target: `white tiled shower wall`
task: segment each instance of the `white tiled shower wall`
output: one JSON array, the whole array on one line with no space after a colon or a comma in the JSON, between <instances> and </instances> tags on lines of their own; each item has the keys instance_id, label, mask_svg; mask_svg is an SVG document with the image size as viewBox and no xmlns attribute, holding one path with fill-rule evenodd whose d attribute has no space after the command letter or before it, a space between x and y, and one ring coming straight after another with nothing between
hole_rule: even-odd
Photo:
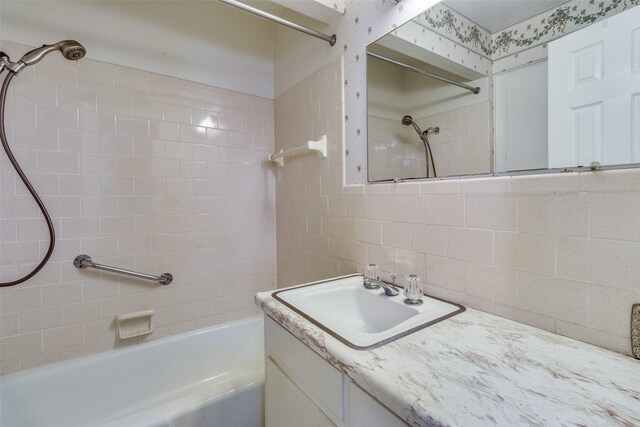
<instances>
[{"instance_id":1,"label":"white tiled shower wall","mask_svg":"<svg viewBox=\"0 0 640 427\"><path fill-rule=\"evenodd\" d=\"M75 63L53 54L40 63L26 69L15 78L8 104L8 134L16 155L52 213L57 233L57 246L50 263L30 282L0 291L1 372L10 372L132 344L137 340L115 341L114 316L141 309L155 309L155 331L148 339L184 332L259 312L252 302L255 292L275 287L275 185L270 165L263 161L273 149L273 100L253 96L86 59ZM47 234L43 218L2 153L0 184L0 267L3 282L29 271L47 249ZM84 252L98 262L154 274L170 271L176 279L167 287L92 271L80 271L72 266L73 257ZM17 59L30 48L2 41L2 50Z\"/></svg>"},{"instance_id":2,"label":"white tiled shower wall","mask_svg":"<svg viewBox=\"0 0 640 427\"><path fill-rule=\"evenodd\" d=\"M436 170L438 176L445 176L487 173L491 170L491 126L490 101L485 101L426 117L416 118L416 122L424 131L430 127L440 127L439 134L433 133L429 135L430 144L432 149Z\"/></svg>"},{"instance_id":3,"label":"white tiled shower wall","mask_svg":"<svg viewBox=\"0 0 640 427\"><path fill-rule=\"evenodd\" d=\"M431 133L429 139L435 163L437 176L444 176L486 173L491 170L491 153L490 104L488 100L479 103L425 117L414 119L423 131L431 127L440 127L439 134ZM425 149L421 140L412 126L404 126L400 121L369 115L367 128L368 136L368 163L367 167L369 181L389 180L395 178L417 178L426 176L425 158ZM429 176L433 178L433 171L430 166Z\"/></svg>"},{"instance_id":4,"label":"white tiled shower wall","mask_svg":"<svg viewBox=\"0 0 640 427\"><path fill-rule=\"evenodd\" d=\"M367 125L369 138L368 157L368 177L370 181L377 181L395 178L408 178L425 176L426 172L425 161L425 153L422 141L411 126L407 127L397 120L369 115Z\"/></svg>"},{"instance_id":5,"label":"white tiled shower wall","mask_svg":"<svg viewBox=\"0 0 640 427\"><path fill-rule=\"evenodd\" d=\"M321 159L310 155L289 161L276 177L278 268L279 287L360 271L367 262L380 265L384 278L392 271L402 275L416 273L426 280L428 293L564 335L624 353L630 353L629 324L631 305L640 301L640 169L614 171L441 181L414 183L343 186L342 132L334 122L343 116L341 63L338 59L276 99L275 108L277 149L291 147L325 132L329 134L329 159Z\"/></svg>"}]
</instances>

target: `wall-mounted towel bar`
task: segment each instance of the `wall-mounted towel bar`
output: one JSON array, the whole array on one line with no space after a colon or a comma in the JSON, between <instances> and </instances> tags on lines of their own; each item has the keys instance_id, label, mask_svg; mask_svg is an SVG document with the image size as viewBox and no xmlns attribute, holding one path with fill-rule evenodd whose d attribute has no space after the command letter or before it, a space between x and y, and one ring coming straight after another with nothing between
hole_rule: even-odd
<instances>
[{"instance_id":1,"label":"wall-mounted towel bar","mask_svg":"<svg viewBox=\"0 0 640 427\"><path fill-rule=\"evenodd\" d=\"M280 167L284 167L284 158L289 155L306 151L314 151L322 157L327 158L327 136L323 135L318 141L308 141L305 145L298 147L290 149L284 150L281 149L278 153L271 154L268 156L268 160L275 163Z\"/></svg>"},{"instance_id":2,"label":"wall-mounted towel bar","mask_svg":"<svg viewBox=\"0 0 640 427\"><path fill-rule=\"evenodd\" d=\"M74 266L80 269L93 268L104 271L152 281L156 281L163 285L168 285L173 281L173 276L169 273L165 273L160 276L156 276L137 272L110 266L94 263L89 255L79 255L74 260Z\"/></svg>"}]
</instances>

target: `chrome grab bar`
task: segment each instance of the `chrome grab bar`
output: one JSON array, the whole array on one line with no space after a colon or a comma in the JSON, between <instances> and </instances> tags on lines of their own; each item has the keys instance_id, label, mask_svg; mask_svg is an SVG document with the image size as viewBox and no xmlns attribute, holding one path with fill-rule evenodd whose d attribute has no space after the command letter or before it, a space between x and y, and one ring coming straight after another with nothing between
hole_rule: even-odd
<instances>
[{"instance_id":1,"label":"chrome grab bar","mask_svg":"<svg viewBox=\"0 0 640 427\"><path fill-rule=\"evenodd\" d=\"M93 268L104 271L128 276L158 282L162 285L169 285L173 280L173 276L169 273L165 273L160 276L156 276L110 266L94 263L89 255L78 255L73 262L75 267L81 269Z\"/></svg>"}]
</instances>

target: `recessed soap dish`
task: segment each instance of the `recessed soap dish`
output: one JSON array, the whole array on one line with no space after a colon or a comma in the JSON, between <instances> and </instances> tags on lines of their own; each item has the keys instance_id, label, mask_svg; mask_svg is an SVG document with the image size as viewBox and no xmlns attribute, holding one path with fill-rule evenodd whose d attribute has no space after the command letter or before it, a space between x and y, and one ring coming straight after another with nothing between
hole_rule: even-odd
<instances>
[{"instance_id":1,"label":"recessed soap dish","mask_svg":"<svg viewBox=\"0 0 640 427\"><path fill-rule=\"evenodd\" d=\"M153 332L153 328L152 317L154 313L154 310L144 310L116 316L116 327L118 339L128 339L149 334Z\"/></svg>"}]
</instances>

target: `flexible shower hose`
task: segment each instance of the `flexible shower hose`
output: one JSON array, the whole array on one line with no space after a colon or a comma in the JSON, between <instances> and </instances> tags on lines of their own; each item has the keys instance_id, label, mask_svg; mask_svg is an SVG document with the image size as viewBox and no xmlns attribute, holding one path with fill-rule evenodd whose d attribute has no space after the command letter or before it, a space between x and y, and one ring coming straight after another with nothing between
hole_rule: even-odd
<instances>
[{"instance_id":1,"label":"flexible shower hose","mask_svg":"<svg viewBox=\"0 0 640 427\"><path fill-rule=\"evenodd\" d=\"M6 97L9 86L14 74L9 72L5 78L0 91L0 140L10 162L36 202L46 221L48 228L50 241L48 249L42 261L30 272L26 275L18 279L8 282L0 282L0 287L15 286L28 280L38 273L42 269L49 259L54 249L55 243L55 232L51 218L43 202L19 165L12 152L8 143L5 130L5 111Z\"/></svg>"},{"instance_id":2,"label":"flexible shower hose","mask_svg":"<svg viewBox=\"0 0 640 427\"><path fill-rule=\"evenodd\" d=\"M425 147L426 165L426 177L429 178L429 158L431 159L431 163L433 171L434 177L438 177L437 176L434 160L427 134L426 135L427 130L420 135L420 137L422 140Z\"/></svg>"},{"instance_id":3,"label":"flexible shower hose","mask_svg":"<svg viewBox=\"0 0 640 427\"><path fill-rule=\"evenodd\" d=\"M428 149L429 155L431 159L431 161L433 172L434 177L437 177L436 167L435 166L434 159L428 139L427 140L427 144L426 144Z\"/></svg>"}]
</instances>

